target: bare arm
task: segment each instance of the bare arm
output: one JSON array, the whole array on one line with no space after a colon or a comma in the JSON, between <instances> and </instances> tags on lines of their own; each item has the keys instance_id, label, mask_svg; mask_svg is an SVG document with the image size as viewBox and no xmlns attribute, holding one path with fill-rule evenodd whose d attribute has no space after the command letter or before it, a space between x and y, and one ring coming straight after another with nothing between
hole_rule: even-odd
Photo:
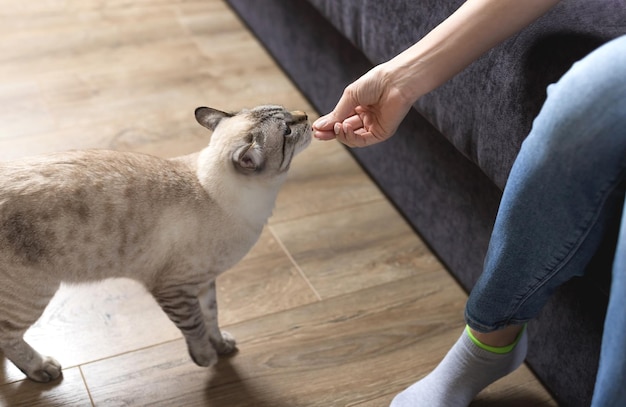
<instances>
[{"instance_id":1,"label":"bare arm","mask_svg":"<svg viewBox=\"0 0 626 407\"><path fill-rule=\"evenodd\" d=\"M523 28L542 15L558 2L558 0L469 0L454 13L417 43L388 62L388 70L390 77L399 88L406 89L408 98L414 101L424 94L444 83L486 52Z\"/></svg>"},{"instance_id":2,"label":"bare arm","mask_svg":"<svg viewBox=\"0 0 626 407\"><path fill-rule=\"evenodd\" d=\"M393 134L413 103L420 97L444 83L490 49L520 30L553 7L560 0L468 0L454 13L418 42L389 61L375 67L346 88L335 109L327 115L317 120L314 125L316 137L323 140L336 138L350 146L363 146L384 140Z\"/></svg>"}]
</instances>

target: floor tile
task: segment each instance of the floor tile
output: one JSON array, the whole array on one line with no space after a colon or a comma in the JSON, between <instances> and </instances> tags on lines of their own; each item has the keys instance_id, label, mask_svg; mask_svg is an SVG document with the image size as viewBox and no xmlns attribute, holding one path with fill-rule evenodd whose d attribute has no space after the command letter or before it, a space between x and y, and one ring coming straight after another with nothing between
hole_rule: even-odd
<instances>
[{"instance_id":1,"label":"floor tile","mask_svg":"<svg viewBox=\"0 0 626 407\"><path fill-rule=\"evenodd\" d=\"M334 211L296 219L292 221L277 223L270 226L320 295L325 298L370 287L387 282L419 274L436 272L445 273L443 267L414 232L387 201L383 199Z\"/></svg>"},{"instance_id":2,"label":"floor tile","mask_svg":"<svg viewBox=\"0 0 626 407\"><path fill-rule=\"evenodd\" d=\"M286 182L279 194L276 206L275 214L270 220L270 225L288 220L335 210L356 205L361 203L384 199L383 195L342 145L337 142L324 142L313 140L310 146L294 159Z\"/></svg>"},{"instance_id":3,"label":"floor tile","mask_svg":"<svg viewBox=\"0 0 626 407\"><path fill-rule=\"evenodd\" d=\"M218 295L219 319L221 325L228 325L318 301L316 294L267 229L266 229L258 243L244 259L230 270L218 277L217 285Z\"/></svg>"},{"instance_id":4,"label":"floor tile","mask_svg":"<svg viewBox=\"0 0 626 407\"><path fill-rule=\"evenodd\" d=\"M375 397L390 386L394 388L403 383L402 373L413 369L419 374L432 367L463 326L462 314L463 300L462 290L447 276L433 275L428 278L417 278L391 283L383 289L366 290L266 316L226 327L239 340L239 352L230 358L225 358L214 368L204 370L193 365L186 354L183 341L176 341L83 366L87 383L96 404L117 405L181 405L230 406L338 406ZM438 305L428 304L437 296Z\"/></svg>"},{"instance_id":5,"label":"floor tile","mask_svg":"<svg viewBox=\"0 0 626 407\"><path fill-rule=\"evenodd\" d=\"M15 407L65 407L70 406L75 407L92 406L91 401L80 372L78 368L63 370L63 377L51 383L44 384L26 380L0 386L0 406Z\"/></svg>"},{"instance_id":6,"label":"floor tile","mask_svg":"<svg viewBox=\"0 0 626 407\"><path fill-rule=\"evenodd\" d=\"M25 340L41 353L56 358L66 368L156 344L181 337L179 331L168 319L145 289L134 281L120 279L82 286L63 286L55 296L38 322L29 329L25 336ZM8 361L5 367L6 380L10 381L24 378L24 375Z\"/></svg>"}]
</instances>

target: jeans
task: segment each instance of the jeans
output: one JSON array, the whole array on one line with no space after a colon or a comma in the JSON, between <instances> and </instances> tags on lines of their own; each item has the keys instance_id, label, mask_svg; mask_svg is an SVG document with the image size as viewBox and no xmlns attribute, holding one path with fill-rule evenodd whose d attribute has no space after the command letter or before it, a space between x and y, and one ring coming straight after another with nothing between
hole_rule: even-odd
<instances>
[{"instance_id":1,"label":"jeans","mask_svg":"<svg viewBox=\"0 0 626 407\"><path fill-rule=\"evenodd\" d=\"M490 332L514 324L523 324L535 317L553 292L563 283L575 276L581 276L601 242L610 221L623 210L626 163L626 36L622 36L602 46L574 65L559 81L548 88L548 97L515 161L505 188L487 253L483 273L471 293L466 308L466 318L469 326L480 332ZM613 278L603 338L600 363L593 404L600 406L626 405L626 300L626 211L623 215L613 270Z\"/></svg>"},{"instance_id":2,"label":"jeans","mask_svg":"<svg viewBox=\"0 0 626 407\"><path fill-rule=\"evenodd\" d=\"M617 406L626 406L626 355L625 351L626 345L626 205L624 206L617 249L614 261L610 296L605 323L599 366L592 403L592 407Z\"/></svg>"}]
</instances>

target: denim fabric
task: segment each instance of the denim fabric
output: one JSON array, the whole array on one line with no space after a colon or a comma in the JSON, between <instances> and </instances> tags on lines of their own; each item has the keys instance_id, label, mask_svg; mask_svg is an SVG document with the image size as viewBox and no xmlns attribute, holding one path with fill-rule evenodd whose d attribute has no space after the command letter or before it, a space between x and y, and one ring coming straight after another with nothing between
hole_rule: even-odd
<instances>
[{"instance_id":1,"label":"denim fabric","mask_svg":"<svg viewBox=\"0 0 626 407\"><path fill-rule=\"evenodd\" d=\"M596 251L608 226L608 220L623 208L626 167L626 35L604 45L574 65L558 82L548 88L548 97L517 157L506 185L486 257L483 273L470 295L466 309L466 320L471 327L482 332L490 332L512 324L522 324L535 317L557 287L573 277L583 275L587 264ZM601 364L594 394L600 401L600 394L619 399L598 402L601 406L626 405L626 393L623 388L626 341L626 323L624 315L626 308L626 241L623 221L614 269L610 305L604 332ZM621 373L621 381L609 377Z\"/></svg>"},{"instance_id":2,"label":"denim fabric","mask_svg":"<svg viewBox=\"0 0 626 407\"><path fill-rule=\"evenodd\" d=\"M626 204L624 208L613 268L611 290L604 330L600 361L591 407L626 406L626 291Z\"/></svg>"}]
</instances>

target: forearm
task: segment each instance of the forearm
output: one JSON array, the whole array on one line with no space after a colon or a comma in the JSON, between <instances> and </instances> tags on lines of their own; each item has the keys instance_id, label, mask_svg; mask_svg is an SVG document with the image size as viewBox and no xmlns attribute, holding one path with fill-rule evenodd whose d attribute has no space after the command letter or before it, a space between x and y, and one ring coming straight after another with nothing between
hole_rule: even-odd
<instances>
[{"instance_id":1,"label":"forearm","mask_svg":"<svg viewBox=\"0 0 626 407\"><path fill-rule=\"evenodd\" d=\"M468 0L455 12L416 44L381 66L391 85L402 92L407 99L413 101L442 84L458 73L490 49L525 27L552 7L560 0Z\"/></svg>"}]
</instances>

